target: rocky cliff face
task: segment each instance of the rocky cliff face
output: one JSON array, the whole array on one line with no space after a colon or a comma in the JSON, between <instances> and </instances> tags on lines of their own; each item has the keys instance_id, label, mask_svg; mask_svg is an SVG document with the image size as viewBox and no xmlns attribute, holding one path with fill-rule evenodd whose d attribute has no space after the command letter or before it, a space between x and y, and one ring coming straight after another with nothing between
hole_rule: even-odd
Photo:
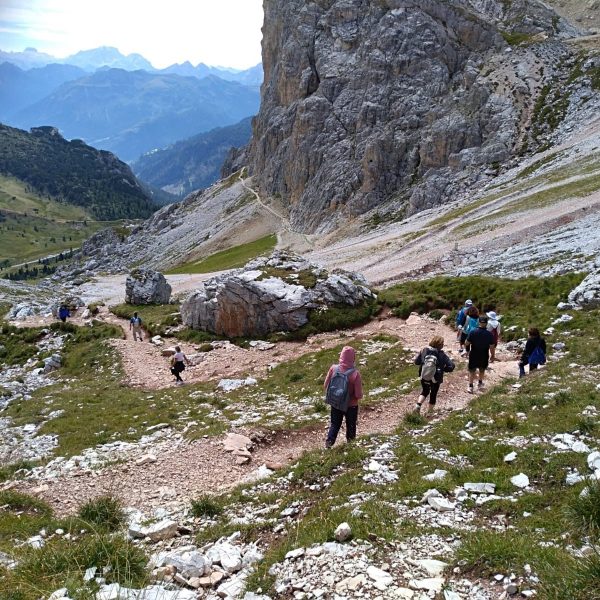
<instances>
[{"instance_id":1,"label":"rocky cliff face","mask_svg":"<svg viewBox=\"0 0 600 600\"><path fill-rule=\"evenodd\" d=\"M260 112L255 121L249 156L253 176L265 195L281 198L290 210L292 226L305 231L331 231L339 219L361 214L392 200L403 213L411 213L443 202L456 189L457 181L472 183L487 166L505 162L513 155L522 139L519 129L535 105L535 90L522 80L521 90L489 80L493 61L512 52L509 43L568 35L573 32L553 11L536 2L488 0L316 0L264 0L263 59L265 74Z\"/></svg>"}]
</instances>

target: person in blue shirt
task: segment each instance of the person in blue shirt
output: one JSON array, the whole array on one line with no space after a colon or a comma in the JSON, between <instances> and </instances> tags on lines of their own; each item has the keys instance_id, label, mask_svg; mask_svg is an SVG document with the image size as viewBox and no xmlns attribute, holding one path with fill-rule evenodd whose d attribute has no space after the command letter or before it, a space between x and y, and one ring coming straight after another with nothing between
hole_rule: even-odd
<instances>
[{"instance_id":1,"label":"person in blue shirt","mask_svg":"<svg viewBox=\"0 0 600 600\"><path fill-rule=\"evenodd\" d=\"M463 336L463 329L467 319L467 313L470 308L473 304L472 299L467 299L464 305L458 312L456 318L457 335L457 339L460 344L460 348L459 352L462 354L464 351L464 344L466 339L466 335Z\"/></svg>"},{"instance_id":2,"label":"person in blue shirt","mask_svg":"<svg viewBox=\"0 0 600 600\"><path fill-rule=\"evenodd\" d=\"M489 365L490 352L490 348L495 345L494 337L491 332L487 330L488 320L487 316L483 315L478 318L478 327L470 332L467 337L465 344L466 349L469 355L468 367L469 377L468 393L473 393L473 386L476 373L478 372L478 389L484 388L484 380L485 372Z\"/></svg>"},{"instance_id":3,"label":"person in blue shirt","mask_svg":"<svg viewBox=\"0 0 600 600\"><path fill-rule=\"evenodd\" d=\"M63 304L64 305L61 305L58 312L58 316L60 320L61 320L64 324L69 316L70 318L70 312L67 306Z\"/></svg>"}]
</instances>

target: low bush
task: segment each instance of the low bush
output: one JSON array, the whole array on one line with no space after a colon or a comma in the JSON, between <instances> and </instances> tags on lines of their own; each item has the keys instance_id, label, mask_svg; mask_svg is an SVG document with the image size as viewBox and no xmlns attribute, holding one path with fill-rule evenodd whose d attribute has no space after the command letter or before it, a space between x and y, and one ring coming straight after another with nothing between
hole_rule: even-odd
<instances>
[{"instance_id":1,"label":"low bush","mask_svg":"<svg viewBox=\"0 0 600 600\"><path fill-rule=\"evenodd\" d=\"M78 516L84 521L102 530L111 531L117 531L125 522L125 515L119 500L112 496L102 496L97 498L90 500L81 506L78 512Z\"/></svg>"},{"instance_id":2,"label":"low bush","mask_svg":"<svg viewBox=\"0 0 600 600\"><path fill-rule=\"evenodd\" d=\"M600 535L600 482L592 480L590 480L587 485L583 496L579 496L570 502L568 509L568 516L578 530L585 534Z\"/></svg>"},{"instance_id":3,"label":"low bush","mask_svg":"<svg viewBox=\"0 0 600 600\"><path fill-rule=\"evenodd\" d=\"M214 517L222 514L223 510L222 506L217 503L214 499L207 495L204 495L197 499L191 501L191 512L194 517Z\"/></svg>"}]
</instances>

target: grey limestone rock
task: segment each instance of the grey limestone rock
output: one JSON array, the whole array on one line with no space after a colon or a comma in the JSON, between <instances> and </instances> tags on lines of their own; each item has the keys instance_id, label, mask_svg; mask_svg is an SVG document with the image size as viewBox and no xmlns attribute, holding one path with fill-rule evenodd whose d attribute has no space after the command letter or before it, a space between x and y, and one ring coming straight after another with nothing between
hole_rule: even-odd
<instances>
[{"instance_id":1,"label":"grey limestone rock","mask_svg":"<svg viewBox=\"0 0 600 600\"><path fill-rule=\"evenodd\" d=\"M127 277L125 301L130 304L165 304L170 301L171 287L167 282L164 276L159 272L148 269L136 269Z\"/></svg>"},{"instance_id":2,"label":"grey limestone rock","mask_svg":"<svg viewBox=\"0 0 600 600\"><path fill-rule=\"evenodd\" d=\"M600 306L600 265L596 264L596 270L588 275L578 286L571 291L568 297L569 304L585 308L596 308Z\"/></svg>"},{"instance_id":3,"label":"grey limestone rock","mask_svg":"<svg viewBox=\"0 0 600 600\"><path fill-rule=\"evenodd\" d=\"M190 327L232 337L262 335L278 331L293 331L307 324L310 310L325 310L332 305L358 306L375 297L359 274L341 272L329 274L319 267L296 255L276 252L269 257L251 261L242 269L226 275L214 277L183 303L181 310L183 322Z\"/></svg>"},{"instance_id":4,"label":"grey limestone rock","mask_svg":"<svg viewBox=\"0 0 600 600\"><path fill-rule=\"evenodd\" d=\"M378 2L351 0L308 2L301 0L266 0L263 46L264 79L260 110L253 124L253 137L247 152L252 176L265 196L280 197L290 210L292 226L303 231L322 232L334 230L337 221L362 214L391 200L410 213L444 203L459 180L469 178L474 183L487 166L504 163L515 155L521 133L519 112L532 113L536 95L524 74L514 86L501 87L484 73L493 71L493 59L505 57L511 48L501 34L513 33L534 39L560 38L574 31L547 6L528 0L446 0L386 0ZM508 68L518 72L518 64Z\"/></svg>"}]
</instances>

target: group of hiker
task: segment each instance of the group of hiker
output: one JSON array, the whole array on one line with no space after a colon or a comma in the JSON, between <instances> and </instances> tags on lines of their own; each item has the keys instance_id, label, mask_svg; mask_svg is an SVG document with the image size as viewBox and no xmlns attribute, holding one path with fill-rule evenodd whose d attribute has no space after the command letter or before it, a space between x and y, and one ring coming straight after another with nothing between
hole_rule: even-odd
<instances>
[{"instance_id":1,"label":"group of hiker","mask_svg":"<svg viewBox=\"0 0 600 600\"><path fill-rule=\"evenodd\" d=\"M476 377L478 390L483 389L485 375L490 363L496 361L496 350L501 334L500 317L494 310L481 314L470 298L457 313L456 319L457 339L460 355L468 359L468 383L467 392L473 394ZM353 347L345 346L341 351L339 363L330 367L324 383L326 402L331 407L330 424L325 444L326 448L332 448L345 418L346 424L346 439L351 442L356 436L359 401L363 396L361 376L355 365L356 353ZM443 351L444 338L436 334L415 358L413 363L418 366L421 389L415 408L415 413L420 413L423 403L428 399L428 413L432 413L437 401L437 396L445 374L455 370L455 362ZM546 362L546 343L537 328L532 327L524 349L518 362L519 377L525 376L525 367L532 371Z\"/></svg>"}]
</instances>

